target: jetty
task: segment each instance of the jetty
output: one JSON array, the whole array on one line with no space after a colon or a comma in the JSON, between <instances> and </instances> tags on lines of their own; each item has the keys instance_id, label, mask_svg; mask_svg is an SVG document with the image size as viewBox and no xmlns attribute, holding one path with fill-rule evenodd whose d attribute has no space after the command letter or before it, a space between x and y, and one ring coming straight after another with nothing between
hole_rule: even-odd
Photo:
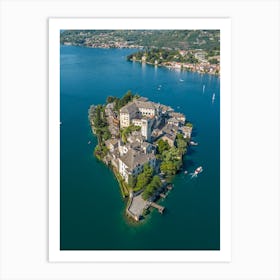
<instances>
[{"instance_id":1,"label":"jetty","mask_svg":"<svg viewBox=\"0 0 280 280\"><path fill-rule=\"evenodd\" d=\"M165 209L166 208L154 202L151 202L150 206L155 208L158 209L159 213L161 213L162 214Z\"/></svg>"}]
</instances>

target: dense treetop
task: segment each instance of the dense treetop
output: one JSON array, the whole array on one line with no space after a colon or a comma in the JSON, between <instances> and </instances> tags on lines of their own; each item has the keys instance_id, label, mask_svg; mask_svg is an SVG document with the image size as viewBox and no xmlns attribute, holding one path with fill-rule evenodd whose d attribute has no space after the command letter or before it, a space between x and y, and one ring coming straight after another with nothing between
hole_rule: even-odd
<instances>
[{"instance_id":1,"label":"dense treetop","mask_svg":"<svg viewBox=\"0 0 280 280\"><path fill-rule=\"evenodd\" d=\"M184 50L191 49L199 49L208 51L213 50L220 50L220 30L65 30L61 32L60 41L63 44L68 44L92 47L109 47L144 48L155 48L178 49Z\"/></svg>"}]
</instances>

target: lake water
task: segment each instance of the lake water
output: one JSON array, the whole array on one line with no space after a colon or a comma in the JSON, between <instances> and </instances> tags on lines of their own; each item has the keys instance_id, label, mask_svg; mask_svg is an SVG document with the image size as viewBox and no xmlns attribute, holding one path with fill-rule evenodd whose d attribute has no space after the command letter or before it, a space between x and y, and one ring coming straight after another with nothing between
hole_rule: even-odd
<instances>
[{"instance_id":1,"label":"lake water","mask_svg":"<svg viewBox=\"0 0 280 280\"><path fill-rule=\"evenodd\" d=\"M220 246L220 109L220 78L210 75L175 71L126 61L126 56L134 50L126 49L97 49L67 46L61 46L60 67L61 71L60 86L61 131L60 178L60 215L61 223L60 244L61 250L169 250L219 250ZM184 161L184 169L191 173L199 166L203 166L204 171L193 179L183 173L178 174L173 180L174 188L166 199L161 200L160 204L166 207L166 212L162 215L155 210L141 223L131 223L125 216L125 200L122 198L118 183L109 169L94 157L93 151L97 141L91 132L88 120L88 109L90 105L105 103L107 95L122 96L128 90L149 98L150 100L172 106L177 111L184 113L189 121L194 124L193 139L200 145L190 147ZM211 100L215 92L215 101Z\"/></svg>"}]
</instances>

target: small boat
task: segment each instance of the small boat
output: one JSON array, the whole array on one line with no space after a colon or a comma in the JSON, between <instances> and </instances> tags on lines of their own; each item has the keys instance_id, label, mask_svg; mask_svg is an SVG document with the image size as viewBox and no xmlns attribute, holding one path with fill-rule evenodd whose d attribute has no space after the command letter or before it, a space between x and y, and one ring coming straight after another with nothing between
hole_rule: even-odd
<instances>
[{"instance_id":1,"label":"small boat","mask_svg":"<svg viewBox=\"0 0 280 280\"><path fill-rule=\"evenodd\" d=\"M183 79L179 79L180 83L181 82L185 81Z\"/></svg>"},{"instance_id":2,"label":"small boat","mask_svg":"<svg viewBox=\"0 0 280 280\"><path fill-rule=\"evenodd\" d=\"M203 85L203 94L205 90L205 85Z\"/></svg>"},{"instance_id":3,"label":"small boat","mask_svg":"<svg viewBox=\"0 0 280 280\"><path fill-rule=\"evenodd\" d=\"M196 169L194 173L196 175L202 172L203 170L202 166L201 166L197 168Z\"/></svg>"},{"instance_id":4,"label":"small boat","mask_svg":"<svg viewBox=\"0 0 280 280\"><path fill-rule=\"evenodd\" d=\"M184 174L188 174L188 171L186 170L185 169Z\"/></svg>"},{"instance_id":5,"label":"small boat","mask_svg":"<svg viewBox=\"0 0 280 280\"><path fill-rule=\"evenodd\" d=\"M88 141L88 144L91 144L91 141Z\"/></svg>"},{"instance_id":6,"label":"small boat","mask_svg":"<svg viewBox=\"0 0 280 280\"><path fill-rule=\"evenodd\" d=\"M62 122L60 120L60 125L62 125Z\"/></svg>"},{"instance_id":7,"label":"small boat","mask_svg":"<svg viewBox=\"0 0 280 280\"><path fill-rule=\"evenodd\" d=\"M190 145L197 146L199 144L197 142L191 141L190 140Z\"/></svg>"},{"instance_id":8,"label":"small boat","mask_svg":"<svg viewBox=\"0 0 280 280\"><path fill-rule=\"evenodd\" d=\"M215 98L215 93L213 93L212 98L212 102L214 102Z\"/></svg>"}]
</instances>

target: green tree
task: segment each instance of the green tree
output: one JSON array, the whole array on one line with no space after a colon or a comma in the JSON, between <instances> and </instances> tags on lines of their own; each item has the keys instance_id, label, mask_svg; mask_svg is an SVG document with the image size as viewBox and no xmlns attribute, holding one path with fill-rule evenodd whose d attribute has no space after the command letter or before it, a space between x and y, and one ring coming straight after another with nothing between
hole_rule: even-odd
<instances>
[{"instance_id":1,"label":"green tree","mask_svg":"<svg viewBox=\"0 0 280 280\"><path fill-rule=\"evenodd\" d=\"M136 184L136 177L132 175L129 175L128 179L128 183L129 187L134 188L135 188Z\"/></svg>"},{"instance_id":2,"label":"green tree","mask_svg":"<svg viewBox=\"0 0 280 280\"><path fill-rule=\"evenodd\" d=\"M114 102L116 99L117 98L113 96L109 96L106 98L106 102L107 104L110 103Z\"/></svg>"},{"instance_id":3,"label":"green tree","mask_svg":"<svg viewBox=\"0 0 280 280\"><path fill-rule=\"evenodd\" d=\"M176 144L178 149L181 154L184 154L186 152L187 148L187 139L184 138L182 134L178 133L176 137Z\"/></svg>"},{"instance_id":4,"label":"green tree","mask_svg":"<svg viewBox=\"0 0 280 280\"><path fill-rule=\"evenodd\" d=\"M143 173L144 173L146 177L151 178L151 177L153 173L153 169L147 162L144 166L143 171L144 169Z\"/></svg>"},{"instance_id":5,"label":"green tree","mask_svg":"<svg viewBox=\"0 0 280 280\"><path fill-rule=\"evenodd\" d=\"M211 59L209 59L209 63L212 64L218 64L218 60L215 58Z\"/></svg>"},{"instance_id":6,"label":"green tree","mask_svg":"<svg viewBox=\"0 0 280 280\"><path fill-rule=\"evenodd\" d=\"M139 190L144 188L145 187L151 182L153 173L154 171L152 167L147 163L144 165L143 172L138 175L137 178L135 189L135 190Z\"/></svg>"},{"instance_id":7,"label":"green tree","mask_svg":"<svg viewBox=\"0 0 280 280\"><path fill-rule=\"evenodd\" d=\"M176 174L177 170L175 162L169 161L163 161L160 166L160 168L161 172L162 172L168 175L172 175Z\"/></svg>"},{"instance_id":8,"label":"green tree","mask_svg":"<svg viewBox=\"0 0 280 280\"><path fill-rule=\"evenodd\" d=\"M147 199L153 195L154 193L162 184L159 176L155 175L152 179L150 183L147 185L146 186L142 194L142 198L146 200Z\"/></svg>"},{"instance_id":9,"label":"green tree","mask_svg":"<svg viewBox=\"0 0 280 280\"><path fill-rule=\"evenodd\" d=\"M103 140L105 141L111 138L111 134L108 128L106 128L103 133L102 136Z\"/></svg>"},{"instance_id":10,"label":"green tree","mask_svg":"<svg viewBox=\"0 0 280 280\"><path fill-rule=\"evenodd\" d=\"M127 142L127 138L130 133L134 131L138 131L142 128L139 126L131 125L127 127L122 129L121 132L121 137L123 142L125 143Z\"/></svg>"},{"instance_id":11,"label":"green tree","mask_svg":"<svg viewBox=\"0 0 280 280\"><path fill-rule=\"evenodd\" d=\"M149 177L146 177L146 175L144 172L140 174L137 177L137 179L136 188L140 190L141 189L142 189L149 183L150 179Z\"/></svg>"},{"instance_id":12,"label":"green tree","mask_svg":"<svg viewBox=\"0 0 280 280\"><path fill-rule=\"evenodd\" d=\"M159 188L157 187L161 186L161 181L159 176L158 175L154 175L156 176L153 176L153 178L150 184L154 187Z\"/></svg>"},{"instance_id":13,"label":"green tree","mask_svg":"<svg viewBox=\"0 0 280 280\"><path fill-rule=\"evenodd\" d=\"M158 149L159 153L161 154L165 151L170 149L170 146L167 141L165 141L161 139L157 141Z\"/></svg>"},{"instance_id":14,"label":"green tree","mask_svg":"<svg viewBox=\"0 0 280 280\"><path fill-rule=\"evenodd\" d=\"M163 154L163 160L166 161L175 161L180 159L181 157L180 151L175 147L173 147L168 150L169 151L164 151Z\"/></svg>"}]
</instances>

